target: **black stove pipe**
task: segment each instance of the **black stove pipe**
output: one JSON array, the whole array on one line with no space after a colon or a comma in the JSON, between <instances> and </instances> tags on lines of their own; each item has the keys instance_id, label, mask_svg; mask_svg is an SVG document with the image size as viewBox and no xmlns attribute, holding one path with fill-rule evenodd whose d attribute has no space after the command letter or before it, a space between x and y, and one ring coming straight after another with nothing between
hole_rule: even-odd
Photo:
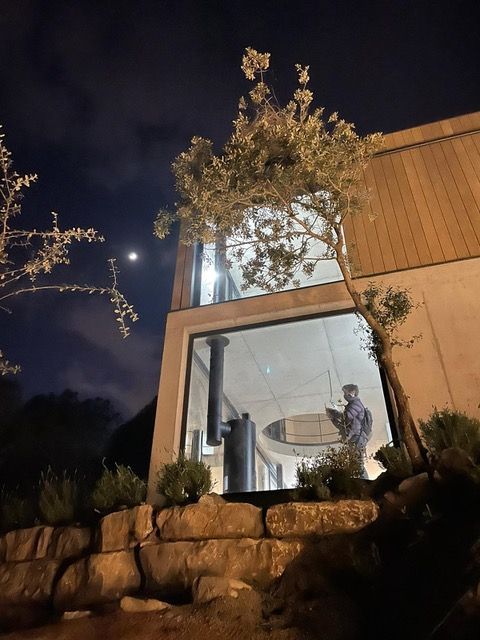
<instances>
[{"instance_id":1,"label":"black stove pipe","mask_svg":"<svg viewBox=\"0 0 480 640\"><path fill-rule=\"evenodd\" d=\"M220 446L224 437L224 493L233 492L254 491L256 487L256 466L255 462L256 430L255 423L251 421L248 413L244 413L241 418L235 418L226 423L222 419L223 399L224 349L230 343L226 337L219 335L209 337L206 341L210 348L210 364L208 402L207 421L207 445L212 446Z\"/></svg>"},{"instance_id":2,"label":"black stove pipe","mask_svg":"<svg viewBox=\"0 0 480 640\"><path fill-rule=\"evenodd\" d=\"M255 458L256 436L256 427L255 423L251 421L248 413L244 413L241 418L229 420L231 430L230 434L225 438L224 459L224 493L230 493L252 491L256 491L256 469Z\"/></svg>"},{"instance_id":3,"label":"black stove pipe","mask_svg":"<svg viewBox=\"0 0 480 640\"><path fill-rule=\"evenodd\" d=\"M219 335L208 337L206 341L210 348L210 363L207 424L207 444L210 446L220 446L223 437L230 433L231 427L222 421L223 389L224 361L224 348L230 343L226 337Z\"/></svg>"}]
</instances>

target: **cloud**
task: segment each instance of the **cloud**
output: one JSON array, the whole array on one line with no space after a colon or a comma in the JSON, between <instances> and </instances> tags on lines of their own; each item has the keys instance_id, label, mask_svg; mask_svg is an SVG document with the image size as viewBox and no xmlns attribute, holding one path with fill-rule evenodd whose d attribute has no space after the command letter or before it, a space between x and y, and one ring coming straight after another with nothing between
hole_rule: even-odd
<instances>
[{"instance_id":1,"label":"cloud","mask_svg":"<svg viewBox=\"0 0 480 640\"><path fill-rule=\"evenodd\" d=\"M188 142L192 134L202 129L201 119L216 122L215 110L228 124L231 118L218 96L212 106L211 71L203 40L202 21L207 20L200 9L183 7L174 9L170 3L143 2L114 9L111 3L39 3L19 0L0 19L0 55L12 62L0 66L0 82L6 96L6 111L34 141L61 145L75 150L78 162L94 181L111 189L138 179L170 182L170 161ZM222 83L217 83L217 90L223 93Z\"/></svg>"},{"instance_id":2,"label":"cloud","mask_svg":"<svg viewBox=\"0 0 480 640\"><path fill-rule=\"evenodd\" d=\"M116 330L112 311L107 304L100 300L89 300L75 306L62 321L63 327L80 339L74 358L66 369L59 374L60 386L69 387L87 396L97 396L109 398L124 414L124 418L134 414L149 402L156 393L161 361L162 336L135 325L129 338L124 340Z\"/></svg>"}]
</instances>

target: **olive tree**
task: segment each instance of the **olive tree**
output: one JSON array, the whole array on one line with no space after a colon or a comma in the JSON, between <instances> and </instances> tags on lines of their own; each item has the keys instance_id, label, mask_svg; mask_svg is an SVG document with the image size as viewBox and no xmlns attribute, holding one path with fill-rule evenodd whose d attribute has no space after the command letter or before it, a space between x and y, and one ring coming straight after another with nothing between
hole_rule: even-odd
<instances>
[{"instance_id":1,"label":"olive tree","mask_svg":"<svg viewBox=\"0 0 480 640\"><path fill-rule=\"evenodd\" d=\"M358 136L353 125L340 118L336 112L324 118L324 109L312 107L313 95L309 87L309 67L296 66L299 84L290 101L284 106L279 105L265 79L271 55L248 48L243 58L242 71L254 85L247 98L240 98L238 117L233 121L233 131L219 154L214 153L212 142L199 136L193 138L189 149L178 156L173 165L179 199L174 213L161 210L155 222L155 232L161 238L167 234L172 221L180 219L183 243L215 244L225 255L225 261L234 259L240 266L244 287L255 286L267 291L275 291L289 284L298 285L298 275L311 276L321 260L336 260L357 313L366 323L375 342L375 356L385 372L394 395L401 433L414 464L421 465L421 456L416 429L406 393L399 379L392 352L395 342L391 337L401 323L382 324L382 305L377 296L364 296L356 286L344 232L346 218L365 214L365 201L368 197L363 181L363 170L384 141L380 133Z\"/></svg>"},{"instance_id":2,"label":"olive tree","mask_svg":"<svg viewBox=\"0 0 480 640\"><path fill-rule=\"evenodd\" d=\"M71 283L57 283L50 280L51 273L57 266L70 264L69 251L72 244L76 242L103 242L104 238L93 228L80 228L60 229L58 215L52 212L51 228L42 230L20 228L17 223L22 211L22 201L25 192L37 179L36 174L19 175L13 168L11 152L5 147L4 134L0 133L0 311L12 313L11 303L19 296L53 290L60 292L78 292L104 295L108 297L113 306L118 328L124 337L128 336L131 322L135 322L139 318L118 288L117 278L118 269L113 258L109 260L110 281L103 286ZM0 375L19 372L20 367L9 362L0 349Z\"/></svg>"}]
</instances>

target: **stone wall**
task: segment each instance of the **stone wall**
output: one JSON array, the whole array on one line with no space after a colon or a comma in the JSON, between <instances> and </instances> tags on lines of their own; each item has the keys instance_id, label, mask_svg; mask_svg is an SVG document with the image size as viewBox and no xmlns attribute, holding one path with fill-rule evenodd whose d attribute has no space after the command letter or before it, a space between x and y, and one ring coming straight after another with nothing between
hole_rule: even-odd
<instances>
[{"instance_id":1,"label":"stone wall","mask_svg":"<svg viewBox=\"0 0 480 640\"><path fill-rule=\"evenodd\" d=\"M14 606L39 607L58 612L93 608L136 594L169 597L190 591L201 577L210 576L240 580L259 589L268 589L306 545L314 543L319 536L353 533L373 522L378 517L378 506L370 501L346 500L333 503L288 503L271 507L264 518L261 510L249 504L228 503L218 496L205 496L194 506L164 508L157 512L148 504L104 516L95 529L72 527L57 528L42 526L6 533L0 540L0 619L3 609Z\"/></svg>"}]
</instances>

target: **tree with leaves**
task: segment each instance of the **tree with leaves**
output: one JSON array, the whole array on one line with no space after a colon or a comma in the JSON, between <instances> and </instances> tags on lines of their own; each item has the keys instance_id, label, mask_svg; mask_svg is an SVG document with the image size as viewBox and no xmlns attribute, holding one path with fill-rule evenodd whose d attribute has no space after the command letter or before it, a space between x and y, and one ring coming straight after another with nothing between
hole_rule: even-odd
<instances>
[{"instance_id":1,"label":"tree with leaves","mask_svg":"<svg viewBox=\"0 0 480 640\"><path fill-rule=\"evenodd\" d=\"M13 169L11 153L4 144L4 134L0 133L0 311L11 313L10 303L18 296L52 290L60 292L78 292L108 296L112 304L120 332L125 337L129 336L130 324L139 318L118 288L118 269L113 258L109 260L110 282L104 286L68 283L53 283L48 279L56 266L70 264L69 251L73 242L103 242L104 238L93 228L84 229L79 227L67 229L60 229L57 213L52 212L52 227L47 230L27 229L17 228L17 219L21 213L22 200L25 192L38 178L35 174L20 175ZM17 373L21 367L9 362L0 349L0 374Z\"/></svg>"},{"instance_id":2,"label":"tree with leaves","mask_svg":"<svg viewBox=\"0 0 480 640\"><path fill-rule=\"evenodd\" d=\"M279 105L265 79L271 56L247 47L241 70L254 85L247 98L241 98L238 115L233 124L233 130L220 154L214 154L212 141L195 136L189 149L178 156L173 165L179 199L175 213L160 211L155 222L155 233L161 238L167 234L173 221L181 221L183 243L214 244L223 254L227 265L234 259L240 268L244 287L255 286L269 292L283 288L289 284L298 285L298 273L311 276L321 260L336 260L357 313L366 323L374 340L375 356L385 372L394 395L401 433L413 462L419 467L422 462L417 433L406 393L399 379L393 357L394 335L402 321L383 324L381 295L365 296L356 288L343 227L347 218L364 214L367 195L362 179L364 169L374 154L382 147L383 137L377 133L361 137L355 131L354 125L346 122L335 113L325 119L323 108L312 108L313 95L309 87L309 67L296 66L299 85L286 107Z\"/></svg>"}]
</instances>

